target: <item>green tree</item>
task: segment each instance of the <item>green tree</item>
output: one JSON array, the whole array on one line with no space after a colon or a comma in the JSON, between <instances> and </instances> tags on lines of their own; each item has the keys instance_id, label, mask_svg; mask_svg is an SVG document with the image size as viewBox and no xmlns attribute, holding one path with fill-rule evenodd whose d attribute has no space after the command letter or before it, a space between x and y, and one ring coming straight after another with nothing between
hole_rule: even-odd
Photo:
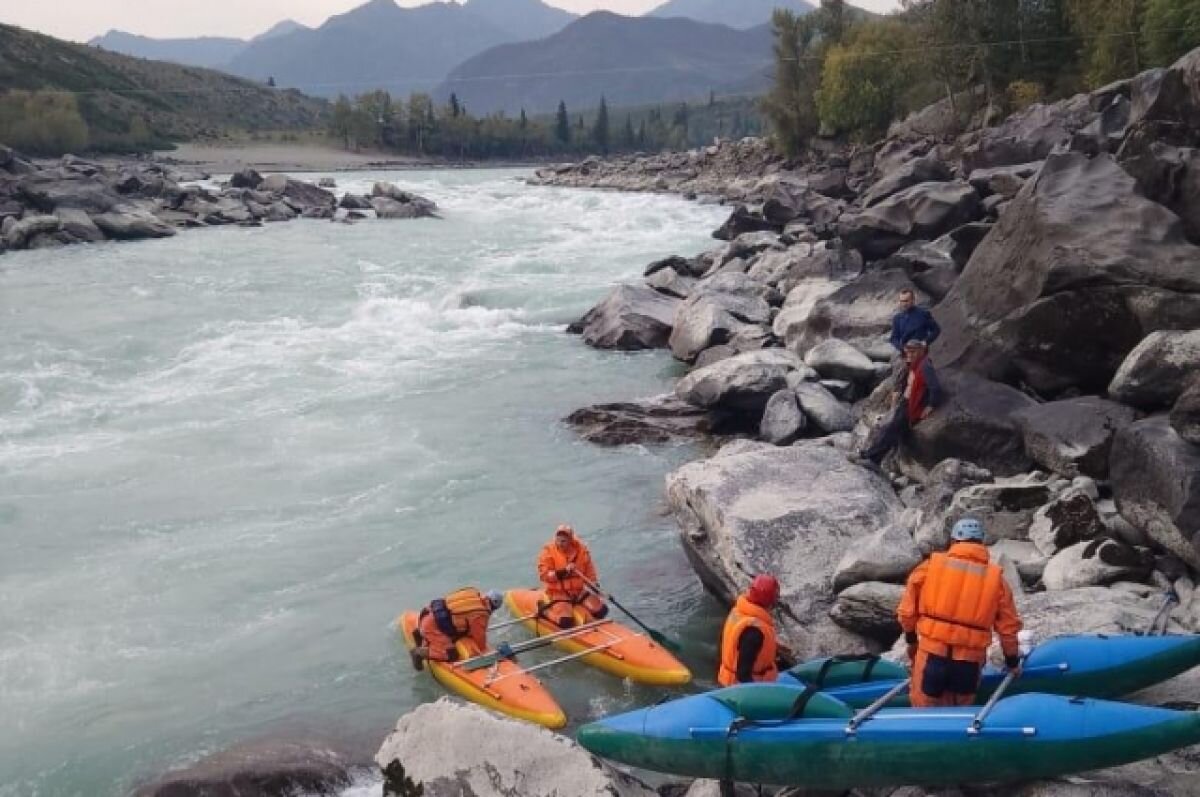
<instances>
[{"instance_id":1,"label":"green tree","mask_svg":"<svg viewBox=\"0 0 1200 797\"><path fill-rule=\"evenodd\" d=\"M555 137L561 144L565 145L570 142L570 127L569 118L565 102L560 100L556 114Z\"/></svg>"},{"instance_id":2,"label":"green tree","mask_svg":"<svg viewBox=\"0 0 1200 797\"><path fill-rule=\"evenodd\" d=\"M457 94L452 92L449 101L449 106L452 118L457 118L461 115L462 110Z\"/></svg>"},{"instance_id":3,"label":"green tree","mask_svg":"<svg viewBox=\"0 0 1200 797\"><path fill-rule=\"evenodd\" d=\"M90 140L89 129L80 112L75 95L52 91L37 91L11 90L0 96L0 141L34 155L55 156L87 149Z\"/></svg>"},{"instance_id":4,"label":"green tree","mask_svg":"<svg viewBox=\"0 0 1200 797\"><path fill-rule=\"evenodd\" d=\"M1144 4L1143 0L1068 0L1067 9L1073 27L1080 37L1080 57L1087 85L1094 88L1132 75L1141 70L1142 64L1139 43L1140 20Z\"/></svg>"},{"instance_id":5,"label":"green tree","mask_svg":"<svg viewBox=\"0 0 1200 797\"><path fill-rule=\"evenodd\" d=\"M819 119L814 96L819 82L820 64L815 43L815 25L809 17L799 17L786 9L775 9L772 18L772 31L774 38L775 78L774 85L763 101L764 110L770 120L776 146L785 155L795 155L804 149L808 140L819 131Z\"/></svg>"},{"instance_id":6,"label":"green tree","mask_svg":"<svg viewBox=\"0 0 1200 797\"><path fill-rule=\"evenodd\" d=\"M1168 66L1193 49L1200 46L1200 0L1146 0L1141 25L1141 44L1145 58L1145 66L1150 67Z\"/></svg>"},{"instance_id":7,"label":"green tree","mask_svg":"<svg viewBox=\"0 0 1200 797\"><path fill-rule=\"evenodd\" d=\"M602 95L592 131L592 138L598 150L603 154L608 154L610 145L610 126L609 113L606 98Z\"/></svg>"},{"instance_id":8,"label":"green tree","mask_svg":"<svg viewBox=\"0 0 1200 797\"><path fill-rule=\"evenodd\" d=\"M913 39L911 28L889 19L859 25L843 39L843 44L833 45L826 55L817 99L821 122L824 128L837 132L853 134L856 138L869 139L884 132L901 110L901 98L911 78L908 60L903 51L908 49Z\"/></svg>"}]
</instances>

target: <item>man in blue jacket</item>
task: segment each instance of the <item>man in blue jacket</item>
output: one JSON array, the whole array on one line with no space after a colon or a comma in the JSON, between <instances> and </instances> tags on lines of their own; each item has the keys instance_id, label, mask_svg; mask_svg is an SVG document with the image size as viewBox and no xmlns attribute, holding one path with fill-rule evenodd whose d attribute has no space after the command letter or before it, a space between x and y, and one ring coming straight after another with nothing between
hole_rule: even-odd
<instances>
[{"instance_id":1,"label":"man in blue jacket","mask_svg":"<svg viewBox=\"0 0 1200 797\"><path fill-rule=\"evenodd\" d=\"M889 341L898 354L903 354L905 344L913 340L924 342L926 347L931 346L941 333L941 329L929 310L916 305L914 292L910 289L903 289L899 295L899 311L893 318L891 335Z\"/></svg>"}]
</instances>

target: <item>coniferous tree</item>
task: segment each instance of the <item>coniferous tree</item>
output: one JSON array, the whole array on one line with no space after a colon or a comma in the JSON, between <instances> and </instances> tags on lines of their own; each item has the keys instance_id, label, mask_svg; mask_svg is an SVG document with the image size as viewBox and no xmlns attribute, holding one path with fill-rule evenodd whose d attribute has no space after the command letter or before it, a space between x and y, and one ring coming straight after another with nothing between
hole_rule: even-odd
<instances>
[{"instance_id":1,"label":"coniferous tree","mask_svg":"<svg viewBox=\"0 0 1200 797\"><path fill-rule=\"evenodd\" d=\"M555 134L558 141L564 145L570 143L570 129L568 113L564 101L560 101L557 111L556 116Z\"/></svg>"},{"instance_id":2,"label":"coniferous tree","mask_svg":"<svg viewBox=\"0 0 1200 797\"><path fill-rule=\"evenodd\" d=\"M771 123L776 145L786 155L796 155L819 130L819 120L814 97L819 80L820 63L816 60L815 23L808 17L800 17L785 9L775 9L772 18L772 32L774 37L775 81L763 104Z\"/></svg>"},{"instance_id":3,"label":"coniferous tree","mask_svg":"<svg viewBox=\"0 0 1200 797\"><path fill-rule=\"evenodd\" d=\"M610 126L608 109L606 98L602 95L596 118L593 127L592 134L593 140L596 146L602 154L608 154L609 150L610 136Z\"/></svg>"}]
</instances>

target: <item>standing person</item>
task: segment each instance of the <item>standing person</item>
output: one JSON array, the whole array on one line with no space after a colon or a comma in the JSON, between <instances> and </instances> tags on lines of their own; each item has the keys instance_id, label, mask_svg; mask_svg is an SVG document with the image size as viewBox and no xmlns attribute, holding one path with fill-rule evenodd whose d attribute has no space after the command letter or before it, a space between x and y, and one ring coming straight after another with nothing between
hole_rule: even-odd
<instances>
[{"instance_id":1,"label":"standing person","mask_svg":"<svg viewBox=\"0 0 1200 797\"><path fill-rule=\"evenodd\" d=\"M539 556L537 566L539 578L543 585L547 603L544 610L545 618L564 629L573 628L576 624L574 609L579 606L592 619L604 619L608 613L608 607L591 589L587 583L598 584L599 580L589 549L578 537L571 526L563 524L556 529L553 539L544 546Z\"/></svg>"},{"instance_id":2,"label":"standing person","mask_svg":"<svg viewBox=\"0 0 1200 797\"><path fill-rule=\"evenodd\" d=\"M904 353L906 367L897 377L892 396L893 412L891 417L876 434L875 441L862 452L861 457L879 466L888 452L895 448L913 427L929 417L942 402L943 392L935 370L928 357L926 344L917 340L911 340L905 344Z\"/></svg>"},{"instance_id":3,"label":"standing person","mask_svg":"<svg viewBox=\"0 0 1200 797\"><path fill-rule=\"evenodd\" d=\"M907 642L909 657L913 664L910 697L913 707L964 706L974 703L987 650L991 643L993 631L999 636L1008 669L1020 675L1019 633L1023 627L1001 567L990 561L983 526L977 519L963 518L953 526L949 551L934 554L911 572L897 614Z\"/></svg>"},{"instance_id":4,"label":"standing person","mask_svg":"<svg viewBox=\"0 0 1200 797\"><path fill-rule=\"evenodd\" d=\"M717 679L719 685L726 686L742 683L775 681L778 675L777 656L781 649L771 611L778 601L780 590L778 580L770 574L760 574L754 578L748 590L739 596L724 625L720 643L720 662Z\"/></svg>"},{"instance_id":5,"label":"standing person","mask_svg":"<svg viewBox=\"0 0 1200 797\"><path fill-rule=\"evenodd\" d=\"M454 662L459 659L457 642L467 640L473 649L470 655L477 655L487 650L487 630L491 615L503 604L503 595L494 589L484 593L474 588L462 588L432 602L421 611L415 637L416 645L411 652L414 669L423 670L425 661Z\"/></svg>"},{"instance_id":6,"label":"standing person","mask_svg":"<svg viewBox=\"0 0 1200 797\"><path fill-rule=\"evenodd\" d=\"M941 334L941 328L928 309L917 306L914 290L905 288L900 292L898 300L898 312L893 316L891 333L889 341L898 354L902 354L906 343L913 340L922 341L927 347L932 345Z\"/></svg>"}]
</instances>

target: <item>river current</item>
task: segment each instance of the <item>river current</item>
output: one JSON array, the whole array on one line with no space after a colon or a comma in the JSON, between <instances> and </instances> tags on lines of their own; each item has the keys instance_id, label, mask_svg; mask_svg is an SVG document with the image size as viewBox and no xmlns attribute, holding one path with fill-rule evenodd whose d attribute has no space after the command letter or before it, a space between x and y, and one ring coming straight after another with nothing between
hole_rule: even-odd
<instances>
[{"instance_id":1,"label":"river current","mask_svg":"<svg viewBox=\"0 0 1200 797\"><path fill-rule=\"evenodd\" d=\"M590 544L606 585L664 630L688 640L687 659L710 678L718 616L688 568L661 500L664 473L695 454L688 447L600 449L580 442L560 420L578 406L663 393L679 373L667 354L599 353L561 331L616 282L633 279L654 258L703 250L724 212L674 198L528 187L514 170L337 175L340 191L365 191L375 179L392 180L439 202L444 220L366 222L351 226L314 221L187 232L169 240L4 254L0 261L0 797L123 795L137 783L243 741L308 733L361 738L368 753L404 710L442 694L429 678L412 672L392 624L397 613L463 584L498 587L532 584L537 551L558 522L571 521ZM572 663L545 678L575 722L657 696ZM377 791L368 776L355 794Z\"/></svg>"}]
</instances>

